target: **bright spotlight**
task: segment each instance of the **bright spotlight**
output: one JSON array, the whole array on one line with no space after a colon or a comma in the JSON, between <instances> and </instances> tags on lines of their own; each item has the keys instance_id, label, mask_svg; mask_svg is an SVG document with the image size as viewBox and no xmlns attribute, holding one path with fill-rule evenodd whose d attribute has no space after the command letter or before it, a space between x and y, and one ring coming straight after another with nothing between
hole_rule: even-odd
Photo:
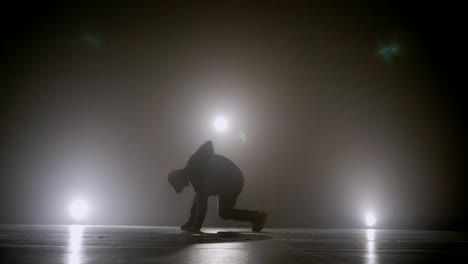
<instances>
[{"instance_id":1,"label":"bright spotlight","mask_svg":"<svg viewBox=\"0 0 468 264\"><path fill-rule=\"evenodd\" d=\"M222 132L226 131L227 127L228 127L228 123L226 118L222 117L217 117L214 121L214 127L217 132Z\"/></svg>"},{"instance_id":2,"label":"bright spotlight","mask_svg":"<svg viewBox=\"0 0 468 264\"><path fill-rule=\"evenodd\" d=\"M72 218L79 221L79 220L83 219L87 215L89 211L89 207L86 201L80 199L72 202L69 208L69 212Z\"/></svg>"},{"instance_id":3,"label":"bright spotlight","mask_svg":"<svg viewBox=\"0 0 468 264\"><path fill-rule=\"evenodd\" d=\"M375 215L371 213L367 213L365 216L365 224L369 227L373 227L376 223L376 219Z\"/></svg>"}]
</instances>

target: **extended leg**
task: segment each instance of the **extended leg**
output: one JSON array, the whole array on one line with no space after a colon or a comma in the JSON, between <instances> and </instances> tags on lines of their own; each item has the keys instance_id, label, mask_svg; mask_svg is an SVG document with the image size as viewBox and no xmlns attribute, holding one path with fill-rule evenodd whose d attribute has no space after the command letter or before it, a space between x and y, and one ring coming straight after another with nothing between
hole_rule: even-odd
<instances>
[{"instance_id":1,"label":"extended leg","mask_svg":"<svg viewBox=\"0 0 468 264\"><path fill-rule=\"evenodd\" d=\"M253 223L259 213L256 211L242 209L238 209L234 208L239 194L239 192L236 193L224 194L219 196L218 205L218 212L220 217L226 220L230 219L231 220L239 221L244 222L249 222Z\"/></svg>"}]
</instances>

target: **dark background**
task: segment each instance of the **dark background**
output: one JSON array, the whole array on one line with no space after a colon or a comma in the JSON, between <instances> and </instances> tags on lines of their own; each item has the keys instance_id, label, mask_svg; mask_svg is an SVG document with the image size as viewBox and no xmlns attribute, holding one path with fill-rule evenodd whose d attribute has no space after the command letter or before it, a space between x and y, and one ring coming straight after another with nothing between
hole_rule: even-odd
<instances>
[{"instance_id":1,"label":"dark background","mask_svg":"<svg viewBox=\"0 0 468 264\"><path fill-rule=\"evenodd\" d=\"M217 152L234 160L244 170L246 185L238 203L240 207L264 209L270 213L268 227L315 227L354 228L363 226L362 216L368 209L376 213L379 228L422 229L464 229L467 220L465 162L465 105L466 33L463 9L456 1L416 4L407 1L323 3L301 2L166 2L53 4L41 2L2 5L2 37L0 86L2 90L0 202L0 224L64 224L72 222L67 212L67 205L78 196L90 202L91 212L86 224L181 225L188 215L192 190L176 195L167 183L166 175L171 169L183 166L190 155L204 140L213 139ZM231 124L228 133L220 134L213 131L212 120L223 112ZM212 199L206 225L237 225L216 218L216 201ZM380 51L396 46L386 57ZM248 137L245 143L239 137L242 132Z\"/></svg>"}]
</instances>

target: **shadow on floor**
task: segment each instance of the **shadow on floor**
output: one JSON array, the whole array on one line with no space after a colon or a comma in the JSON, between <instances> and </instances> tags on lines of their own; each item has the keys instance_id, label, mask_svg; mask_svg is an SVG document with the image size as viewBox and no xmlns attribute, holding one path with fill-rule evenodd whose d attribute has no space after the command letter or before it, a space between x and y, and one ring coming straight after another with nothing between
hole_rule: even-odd
<instances>
[{"instance_id":1,"label":"shadow on floor","mask_svg":"<svg viewBox=\"0 0 468 264\"><path fill-rule=\"evenodd\" d=\"M194 243L214 243L237 242L246 242L264 240L270 239L272 238L261 233L256 234L252 233L234 232L220 232L215 233L191 232L183 232L181 235Z\"/></svg>"}]
</instances>

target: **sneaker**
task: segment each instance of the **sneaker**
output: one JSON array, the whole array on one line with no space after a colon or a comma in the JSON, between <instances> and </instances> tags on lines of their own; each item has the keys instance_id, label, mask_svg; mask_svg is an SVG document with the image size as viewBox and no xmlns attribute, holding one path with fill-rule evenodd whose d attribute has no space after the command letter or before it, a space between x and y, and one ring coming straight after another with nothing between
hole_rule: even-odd
<instances>
[{"instance_id":1,"label":"sneaker","mask_svg":"<svg viewBox=\"0 0 468 264\"><path fill-rule=\"evenodd\" d=\"M196 232L200 231L201 227L195 226L191 223L189 222L185 224L179 228L184 231L192 232Z\"/></svg>"},{"instance_id":2,"label":"sneaker","mask_svg":"<svg viewBox=\"0 0 468 264\"><path fill-rule=\"evenodd\" d=\"M258 214L252 223L252 231L255 232L260 232L263 228L265 224L268 214L262 211L259 211Z\"/></svg>"}]
</instances>

